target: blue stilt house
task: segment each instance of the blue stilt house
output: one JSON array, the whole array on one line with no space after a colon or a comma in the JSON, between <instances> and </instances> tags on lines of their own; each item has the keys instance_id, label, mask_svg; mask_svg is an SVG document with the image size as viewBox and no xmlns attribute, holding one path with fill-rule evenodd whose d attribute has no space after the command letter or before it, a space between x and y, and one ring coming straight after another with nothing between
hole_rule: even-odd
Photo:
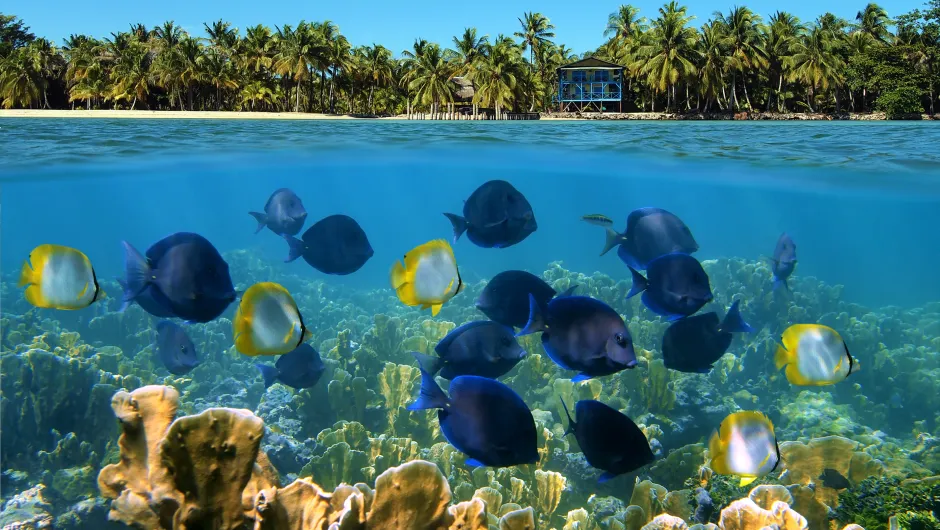
<instances>
[{"instance_id":1,"label":"blue stilt house","mask_svg":"<svg viewBox=\"0 0 940 530\"><path fill-rule=\"evenodd\" d=\"M557 70L559 82L557 99L560 112L583 111L614 111L621 112L623 96L623 67L594 57L590 57L562 66Z\"/></svg>"}]
</instances>

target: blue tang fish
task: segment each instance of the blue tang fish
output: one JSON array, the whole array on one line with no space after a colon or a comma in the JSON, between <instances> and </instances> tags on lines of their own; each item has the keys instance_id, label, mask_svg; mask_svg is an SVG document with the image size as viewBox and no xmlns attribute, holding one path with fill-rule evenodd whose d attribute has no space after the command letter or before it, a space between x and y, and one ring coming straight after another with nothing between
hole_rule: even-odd
<instances>
[{"instance_id":1,"label":"blue tang fish","mask_svg":"<svg viewBox=\"0 0 940 530\"><path fill-rule=\"evenodd\" d=\"M276 381L296 389L309 388L315 386L323 374L326 368L318 352L308 344L304 343L288 353L280 356L273 367L266 364L256 364L263 377L265 388L271 387Z\"/></svg>"},{"instance_id":2,"label":"blue tang fish","mask_svg":"<svg viewBox=\"0 0 940 530\"><path fill-rule=\"evenodd\" d=\"M625 231L621 235L608 227L606 243L601 255L605 254L614 247L619 245L618 255L625 264L637 270L646 270L650 262L663 255L674 253L692 254L700 248L687 225L676 215L664 209L652 207L646 207L635 210L629 214Z\"/></svg>"},{"instance_id":3,"label":"blue tang fish","mask_svg":"<svg viewBox=\"0 0 940 530\"><path fill-rule=\"evenodd\" d=\"M785 290L789 290L787 280L794 272L797 261L795 244L788 234L784 233L778 239L772 258L770 260L773 276L773 287L775 290L782 286Z\"/></svg>"},{"instance_id":4,"label":"blue tang fish","mask_svg":"<svg viewBox=\"0 0 940 530\"><path fill-rule=\"evenodd\" d=\"M477 309L484 313L491 320L510 326L520 328L525 326L528 321L529 313L529 294L533 295L540 306L544 309L549 301L557 294L555 290L538 276L522 270L509 270L497 274L487 283L475 304ZM576 286L572 286L567 290L565 295L571 295Z\"/></svg>"},{"instance_id":5,"label":"blue tang fish","mask_svg":"<svg viewBox=\"0 0 940 530\"><path fill-rule=\"evenodd\" d=\"M674 321L665 332L662 341L662 350L665 367L675 370L690 373L708 373L716 361L723 356L730 346L734 333L752 332L754 330L742 318L739 309L739 301L735 301L729 309L724 319L720 322L716 313L710 312Z\"/></svg>"},{"instance_id":6,"label":"blue tang fish","mask_svg":"<svg viewBox=\"0 0 940 530\"><path fill-rule=\"evenodd\" d=\"M708 276L699 262L695 258L685 254L668 254L655 259L649 263L646 278L630 266L633 279L633 284L626 298L630 298L643 291L642 300L645 306L653 312L673 320L692 315L713 299Z\"/></svg>"},{"instance_id":7,"label":"blue tang fish","mask_svg":"<svg viewBox=\"0 0 940 530\"><path fill-rule=\"evenodd\" d=\"M495 379L507 373L525 356L526 352L517 342L512 328L493 321L475 321L463 325L453 330L434 347L438 357L430 356L415 352L413 354L423 369L433 375L439 371L443 378L450 380L462 375L473 375Z\"/></svg>"},{"instance_id":8,"label":"blue tang fish","mask_svg":"<svg viewBox=\"0 0 940 530\"><path fill-rule=\"evenodd\" d=\"M136 296L133 300L123 303L119 311L124 311L130 303L136 302L142 309L151 315L160 318L171 318L175 317L171 310L165 308L157 302L153 295L152 286L148 286ZM126 282L120 278L115 279L125 293L128 290Z\"/></svg>"},{"instance_id":9,"label":"blue tang fish","mask_svg":"<svg viewBox=\"0 0 940 530\"><path fill-rule=\"evenodd\" d=\"M505 180L492 180L485 183L475 190L465 202L462 216L450 213L443 214L452 222L455 243L464 232L475 245L485 248L506 248L522 241L537 229L537 225L532 207L524 195Z\"/></svg>"},{"instance_id":10,"label":"blue tang fish","mask_svg":"<svg viewBox=\"0 0 940 530\"><path fill-rule=\"evenodd\" d=\"M582 400L577 402L575 406L577 421L572 418L564 401L561 400L568 420L568 427L564 434L574 434L579 446L587 461L592 467L603 470L598 482L603 483L621 474L632 472L654 461L655 457L647 439L640 428L627 416L615 409L601 402L593 400Z\"/></svg>"},{"instance_id":11,"label":"blue tang fish","mask_svg":"<svg viewBox=\"0 0 940 530\"><path fill-rule=\"evenodd\" d=\"M248 212L259 222L255 233L259 232L266 227L276 234L281 235L295 235L302 229L306 219L307 213L300 198L291 190L286 188L282 188L274 191L265 204L263 212Z\"/></svg>"},{"instance_id":12,"label":"blue tang fish","mask_svg":"<svg viewBox=\"0 0 940 530\"><path fill-rule=\"evenodd\" d=\"M288 235L283 235L289 246L289 255L286 262L291 262L302 256L309 265L326 274L339 275L347 275L357 271L373 256L374 251L364 231L354 219L345 215L332 215L318 221L305 232L300 240Z\"/></svg>"},{"instance_id":13,"label":"blue tang fish","mask_svg":"<svg viewBox=\"0 0 940 530\"><path fill-rule=\"evenodd\" d=\"M542 331L541 341L548 356L562 368L580 372L571 380L576 382L633 368L638 364L631 335L621 316L605 303L589 297L575 296L556 297L549 302L544 313L534 296L530 295L530 320L518 336Z\"/></svg>"},{"instance_id":14,"label":"blue tang fish","mask_svg":"<svg viewBox=\"0 0 940 530\"><path fill-rule=\"evenodd\" d=\"M450 444L468 456L466 463L471 466L505 467L538 462L536 426L531 412L520 396L503 383L492 379L474 376L460 376L451 381L449 398L438 385L431 374L422 370L422 382L418 399L406 408L412 410L437 409L442 434Z\"/></svg>"},{"instance_id":15,"label":"blue tang fish","mask_svg":"<svg viewBox=\"0 0 940 530\"><path fill-rule=\"evenodd\" d=\"M228 265L210 242L198 234L181 232L169 236L157 242L147 250L146 256L142 255L128 242L123 242L125 254L125 273L122 311L148 288L152 301L179 318L187 321L205 323L217 318L237 297L230 275Z\"/></svg>"},{"instance_id":16,"label":"blue tang fish","mask_svg":"<svg viewBox=\"0 0 940 530\"><path fill-rule=\"evenodd\" d=\"M199 364L196 353L195 346L183 328L173 322L166 320L162 320L156 324L156 337L155 346L158 356L163 364L170 373L176 375L183 375L189 372Z\"/></svg>"}]
</instances>

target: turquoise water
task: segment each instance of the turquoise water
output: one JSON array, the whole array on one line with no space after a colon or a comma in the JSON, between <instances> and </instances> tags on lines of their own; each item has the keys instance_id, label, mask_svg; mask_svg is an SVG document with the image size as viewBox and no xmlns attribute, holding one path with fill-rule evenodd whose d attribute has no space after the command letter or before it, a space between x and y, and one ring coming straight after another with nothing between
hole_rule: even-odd
<instances>
[{"instance_id":1,"label":"turquoise water","mask_svg":"<svg viewBox=\"0 0 940 530\"><path fill-rule=\"evenodd\" d=\"M731 412L759 410L774 423L782 465L753 484L786 485L812 530L858 522L870 530L887 527L888 516L910 510L940 515L940 482L901 489L899 480L940 474L940 127L932 123L838 122L486 122L2 119L0 123L0 367L3 377L0 444L1 525L49 519L59 529L106 528L108 512L128 517L170 509L153 499L111 504L119 489L144 499L160 469L135 482L121 479L111 467L138 444L117 445L121 393L150 385L170 385L180 393L180 417L215 407L247 408L266 424L260 448L280 474L280 486L307 475L330 492L342 482L375 484L376 475L418 458L438 464L458 502L491 487L506 503L535 507L536 530L573 528L582 507L598 529L624 528L637 482L648 479L679 496L666 503L643 501L682 514L687 522L720 522L720 509L751 491L733 479L703 472L709 437ZM519 340L528 356L500 380L522 396L538 424L539 463L473 472L457 452L448 452L434 414L406 411L421 383L411 350L429 352L455 326L484 318L473 304L491 276L508 269L528 269L560 291L571 285L611 306L625 321L635 343L639 366L581 384L548 359L536 334ZM136 305L118 313L124 240L143 250L172 232L197 232L213 243L227 260L237 291L270 280L291 290L326 367L316 386L299 391L278 383L266 389L254 362L274 363L274 357L246 357L233 348L232 323L236 303L210 323L186 326L200 364L182 377L171 375L154 352L155 319ZM632 275L614 251L600 257L605 231L580 220L584 214L604 214L622 231L630 211L649 205L675 212L693 232L715 299L703 310L723 313L735 299L754 332L736 334L727 353L707 375L666 369L660 347L668 323L626 295ZM428 240L453 237L445 212L462 212L463 202L480 184L493 179L509 180L531 203L539 229L509 249L483 249L463 237L452 246L466 290L445 303L439 315L403 305L389 286L389 269L404 253ZM257 234L249 211L260 211L273 190L286 187L299 194L308 213L305 229L324 216L342 213L357 219L375 252L360 270L348 276L327 276L299 260L286 264L287 244L267 230ZM656 461L601 485L567 428L563 405L590 398L605 402L641 425ZM88 255L109 297L79 311L35 310L14 282L30 250L44 242L75 247ZM795 323L821 323L837 329L862 370L828 387L797 387L774 364L774 352L783 330ZM782 231L793 237L799 259L788 293L774 292L766 263ZM849 486L827 487L820 473L833 468ZM241 513L240 495L230 506L252 526L258 513ZM715 509L701 513L700 484Z\"/></svg>"},{"instance_id":2,"label":"turquoise water","mask_svg":"<svg viewBox=\"0 0 940 530\"><path fill-rule=\"evenodd\" d=\"M620 230L631 209L654 205L677 213L692 229L701 246L700 259L736 256L757 259L772 252L778 233L788 230L800 246L800 273L845 286L845 299L870 305L909 306L940 298L940 246L934 243L940 220L940 128L931 123L541 122L513 123L467 123L387 121L71 120L8 119L0 122L0 182L3 194L2 269L18 268L23 256L41 240L83 248L104 277L119 274L121 239L144 245L176 230L201 232L221 250L258 246L273 259L287 254L278 238L253 235L253 221L245 212L261 208L272 190L289 186L302 197L311 217L346 212L363 225L377 254L359 273L341 280L358 286L385 287L387 269L403 247L450 234L444 211L459 211L463 200L477 185L492 178L510 179L531 201L541 228L523 244L496 253L464 243L456 248L462 266L471 278L484 278L509 267L536 269L559 259L571 270L600 271L628 279L630 275L614 256L597 257L604 235L578 218L587 213L605 213Z\"/></svg>"}]
</instances>

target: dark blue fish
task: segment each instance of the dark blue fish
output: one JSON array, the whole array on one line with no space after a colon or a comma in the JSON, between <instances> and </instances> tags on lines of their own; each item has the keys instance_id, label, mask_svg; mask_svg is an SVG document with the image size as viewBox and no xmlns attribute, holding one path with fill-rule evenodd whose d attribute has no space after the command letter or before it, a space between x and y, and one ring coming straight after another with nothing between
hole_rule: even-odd
<instances>
[{"instance_id":1,"label":"dark blue fish","mask_svg":"<svg viewBox=\"0 0 940 530\"><path fill-rule=\"evenodd\" d=\"M148 313L159 318L172 318L176 316L170 310L166 309L162 306L154 299L152 291L153 287L148 286L132 300ZM128 290L126 282L122 279L116 278L123 292ZM123 304L120 310L124 311L130 302Z\"/></svg>"},{"instance_id":2,"label":"dark blue fish","mask_svg":"<svg viewBox=\"0 0 940 530\"><path fill-rule=\"evenodd\" d=\"M438 385L431 374L422 370L422 382L418 399L406 408L410 410L439 409L438 416L442 434L449 443L468 456L467 465L474 466L507 467L538 462L536 427L532 413L518 394L501 382L491 379L474 376L460 376L451 381L449 398Z\"/></svg>"},{"instance_id":3,"label":"dark blue fish","mask_svg":"<svg viewBox=\"0 0 940 530\"><path fill-rule=\"evenodd\" d=\"M654 456L648 441L642 431L630 418L613 408L601 402L593 400L582 400L575 403L577 423L571 416L563 399L563 405L569 424L565 434L574 434L581 450L589 464L593 467L604 471L598 481L602 483L622 474L634 471L654 461Z\"/></svg>"},{"instance_id":4,"label":"dark blue fish","mask_svg":"<svg viewBox=\"0 0 940 530\"><path fill-rule=\"evenodd\" d=\"M787 280L793 273L797 263L796 250L795 244L788 234L784 233L778 239L771 262L773 277L773 288L776 289L782 286L784 289L789 290Z\"/></svg>"},{"instance_id":5,"label":"dark blue fish","mask_svg":"<svg viewBox=\"0 0 940 530\"><path fill-rule=\"evenodd\" d=\"M729 348L733 338L732 333L752 332L754 330L742 318L738 309L739 301L735 301L729 309L724 319L720 322L716 313L710 312L674 321L665 332L662 341L662 350L665 366L674 370L690 373L708 373L714 364Z\"/></svg>"},{"instance_id":6,"label":"dark blue fish","mask_svg":"<svg viewBox=\"0 0 940 530\"><path fill-rule=\"evenodd\" d=\"M282 188L275 191L268 199L264 207L264 212L248 212L259 222L255 234L267 227L276 234L281 235L285 234L294 236L302 229L306 219L307 213L300 198L291 190L286 188Z\"/></svg>"},{"instance_id":7,"label":"dark blue fish","mask_svg":"<svg viewBox=\"0 0 940 530\"><path fill-rule=\"evenodd\" d=\"M156 337L155 346L158 356L163 364L170 373L176 375L183 375L189 372L199 364L194 345L182 327L168 320L164 320L157 323L156 328Z\"/></svg>"},{"instance_id":8,"label":"dark blue fish","mask_svg":"<svg viewBox=\"0 0 940 530\"><path fill-rule=\"evenodd\" d=\"M373 256L374 252L364 231L354 219L345 215L331 215L317 222L304 233L301 241L285 234L284 237L290 248L286 262L291 262L302 256L309 265L326 274L345 275L350 274L358 270Z\"/></svg>"},{"instance_id":9,"label":"dark blue fish","mask_svg":"<svg viewBox=\"0 0 940 530\"><path fill-rule=\"evenodd\" d=\"M157 242L147 250L146 256L142 255L128 242L123 242L125 254L125 274L122 310L148 290L152 302L177 317L187 321L205 323L217 318L237 297L229 272L229 266L210 242L198 234L180 232L167 237Z\"/></svg>"},{"instance_id":10,"label":"dark blue fish","mask_svg":"<svg viewBox=\"0 0 940 530\"><path fill-rule=\"evenodd\" d=\"M645 270L651 261L666 254L677 253L691 254L697 251L699 247L690 230L681 219L674 214L661 208L648 207L635 210L629 214L625 231L621 234L607 228L607 240L601 255L605 254L614 247L619 245L618 255L624 263L637 270Z\"/></svg>"},{"instance_id":11,"label":"dark blue fish","mask_svg":"<svg viewBox=\"0 0 940 530\"><path fill-rule=\"evenodd\" d=\"M612 308L600 301L589 297L571 296L552 299L543 312L534 297L530 294L530 320L518 336L542 331L541 341L548 356L562 368L580 372L571 380L576 382L633 368L638 364L631 335L621 316Z\"/></svg>"},{"instance_id":12,"label":"dark blue fish","mask_svg":"<svg viewBox=\"0 0 940 530\"><path fill-rule=\"evenodd\" d=\"M475 245L485 248L505 248L520 242L537 229L537 225L531 205L523 195L508 182L501 180L492 180L485 183L475 190L465 202L462 217L451 213L444 214L453 224L455 243L464 232Z\"/></svg>"},{"instance_id":13,"label":"dark blue fish","mask_svg":"<svg viewBox=\"0 0 940 530\"><path fill-rule=\"evenodd\" d=\"M292 351L279 357L274 366L263 364L256 364L262 375L266 389L276 382L280 382L295 389L309 388L315 386L325 371L325 366L318 352L308 344L304 343Z\"/></svg>"},{"instance_id":14,"label":"dark blue fish","mask_svg":"<svg viewBox=\"0 0 940 530\"><path fill-rule=\"evenodd\" d=\"M630 269L633 276L633 283L627 299L643 291L642 300L645 306L655 313L673 320L694 314L713 298L708 277L698 260L686 254L668 254L649 262L647 271L648 277L644 277L631 266Z\"/></svg>"},{"instance_id":15,"label":"dark blue fish","mask_svg":"<svg viewBox=\"0 0 940 530\"><path fill-rule=\"evenodd\" d=\"M437 357L422 354L417 352L412 352L422 369L433 375L440 371L441 377L450 380L462 375L472 375L494 379L508 373L527 353L517 342L512 328L493 321L475 321L463 325L455 329L439 342L435 349Z\"/></svg>"},{"instance_id":16,"label":"dark blue fish","mask_svg":"<svg viewBox=\"0 0 940 530\"><path fill-rule=\"evenodd\" d=\"M517 270L508 270L500 273L493 277L486 285L476 303L477 308L492 320L512 327L523 327L527 323L529 315L529 294L533 295L540 306L544 309L549 301L556 295L556 291L539 277L525 271ZM574 285L567 291L568 295L575 289Z\"/></svg>"},{"instance_id":17,"label":"dark blue fish","mask_svg":"<svg viewBox=\"0 0 940 530\"><path fill-rule=\"evenodd\" d=\"M836 470L831 468L826 468L818 478L818 479L825 487L837 490L851 488L852 486L851 482L843 475Z\"/></svg>"}]
</instances>

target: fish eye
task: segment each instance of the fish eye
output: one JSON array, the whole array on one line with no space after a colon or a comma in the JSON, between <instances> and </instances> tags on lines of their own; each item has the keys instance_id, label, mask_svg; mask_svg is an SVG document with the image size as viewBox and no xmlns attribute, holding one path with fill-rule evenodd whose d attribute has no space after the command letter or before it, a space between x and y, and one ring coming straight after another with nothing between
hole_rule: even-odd
<instances>
[{"instance_id":1,"label":"fish eye","mask_svg":"<svg viewBox=\"0 0 940 530\"><path fill-rule=\"evenodd\" d=\"M628 346L627 345L627 341L625 336L621 333L617 333L615 336L615 340L619 346L624 347Z\"/></svg>"}]
</instances>

